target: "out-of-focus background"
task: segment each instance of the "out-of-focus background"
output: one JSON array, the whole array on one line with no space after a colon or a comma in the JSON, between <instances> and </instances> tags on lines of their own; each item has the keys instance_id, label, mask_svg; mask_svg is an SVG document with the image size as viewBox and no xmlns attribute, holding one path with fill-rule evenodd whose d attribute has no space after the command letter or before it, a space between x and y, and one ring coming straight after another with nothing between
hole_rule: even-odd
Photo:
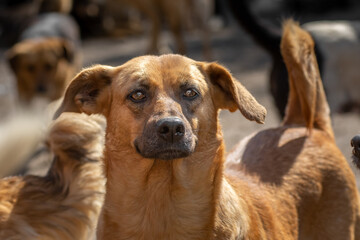
<instances>
[{"instance_id":1,"label":"out-of-focus background","mask_svg":"<svg viewBox=\"0 0 360 240\"><path fill-rule=\"evenodd\" d=\"M215 61L227 67L238 80L242 82L258 101L266 107L268 112L266 123L262 125L247 121L239 112L233 113L222 111L220 116L228 151L244 136L261 129L275 127L280 124L286 98L287 90L278 47L281 25L284 19L291 17L299 22L314 35L324 85L329 99L337 144L351 165L350 139L360 131L360 2L355 0L167 0L2 0L0 4L0 177L16 174L45 174L51 159L43 144L47 126L51 121L51 116L56 106L56 100L62 94L61 81L65 86L81 68L95 64L120 65L134 57L146 54L180 53L196 60L205 61ZM56 44L50 43L49 38L61 39ZM358 179L360 179L360 171L353 169Z\"/></svg>"}]
</instances>

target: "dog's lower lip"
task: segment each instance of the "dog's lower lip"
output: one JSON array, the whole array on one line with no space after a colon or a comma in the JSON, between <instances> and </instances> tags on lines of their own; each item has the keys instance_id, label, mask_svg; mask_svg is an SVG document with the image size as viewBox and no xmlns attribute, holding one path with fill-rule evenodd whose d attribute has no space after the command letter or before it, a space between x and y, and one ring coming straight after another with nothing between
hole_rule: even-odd
<instances>
[{"instance_id":1,"label":"dog's lower lip","mask_svg":"<svg viewBox=\"0 0 360 240\"><path fill-rule=\"evenodd\" d=\"M170 160L182 158L189 156L192 153L189 151L182 150L178 150L170 149L172 150L168 150L153 152L146 154L139 152L139 154L146 158L153 159Z\"/></svg>"},{"instance_id":2,"label":"dog's lower lip","mask_svg":"<svg viewBox=\"0 0 360 240\"><path fill-rule=\"evenodd\" d=\"M186 157L190 155L190 152L185 151L173 150L170 150L166 151L159 152L155 155L157 156L156 158L167 160L170 160L180 158Z\"/></svg>"}]
</instances>

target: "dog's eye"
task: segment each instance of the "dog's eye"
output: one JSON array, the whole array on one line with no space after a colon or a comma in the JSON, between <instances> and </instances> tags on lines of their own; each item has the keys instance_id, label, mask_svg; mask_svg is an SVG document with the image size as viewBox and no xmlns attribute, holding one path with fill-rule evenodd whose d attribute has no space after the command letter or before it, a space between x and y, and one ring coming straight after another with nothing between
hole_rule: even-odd
<instances>
[{"instance_id":1,"label":"dog's eye","mask_svg":"<svg viewBox=\"0 0 360 240\"><path fill-rule=\"evenodd\" d=\"M47 71L51 71L53 69L53 65L49 63L45 64L45 70Z\"/></svg>"},{"instance_id":2,"label":"dog's eye","mask_svg":"<svg viewBox=\"0 0 360 240\"><path fill-rule=\"evenodd\" d=\"M195 89L187 89L183 94L184 98L191 100L196 98L199 94Z\"/></svg>"},{"instance_id":3,"label":"dog's eye","mask_svg":"<svg viewBox=\"0 0 360 240\"><path fill-rule=\"evenodd\" d=\"M141 102L145 100L146 100L146 95L143 91L139 90L137 90L133 92L129 95L129 99L134 102L139 103L137 102Z\"/></svg>"},{"instance_id":4,"label":"dog's eye","mask_svg":"<svg viewBox=\"0 0 360 240\"><path fill-rule=\"evenodd\" d=\"M32 72L30 73L34 72L35 68L35 66L31 64L32 65L28 65L27 68L28 72Z\"/></svg>"}]
</instances>

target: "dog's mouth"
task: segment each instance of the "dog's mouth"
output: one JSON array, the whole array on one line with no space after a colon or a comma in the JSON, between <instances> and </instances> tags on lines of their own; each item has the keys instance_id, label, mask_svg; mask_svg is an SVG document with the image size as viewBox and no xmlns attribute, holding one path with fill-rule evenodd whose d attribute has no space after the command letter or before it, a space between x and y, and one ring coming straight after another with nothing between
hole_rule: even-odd
<instances>
[{"instance_id":1,"label":"dog's mouth","mask_svg":"<svg viewBox=\"0 0 360 240\"><path fill-rule=\"evenodd\" d=\"M134 144L136 149L136 150L142 157L152 159L170 160L188 157L190 155L193 153L195 147L191 146L193 144L183 144L180 146L171 146L163 147L165 146L151 148L151 149L144 147L146 148L140 148L136 140Z\"/></svg>"},{"instance_id":2,"label":"dog's mouth","mask_svg":"<svg viewBox=\"0 0 360 240\"><path fill-rule=\"evenodd\" d=\"M196 137L191 130L191 127L181 118L171 116L173 117L167 117L156 120L145 126L143 133L133 141L136 150L143 158L156 159L169 160L183 158L187 157L194 152L197 141Z\"/></svg>"}]
</instances>

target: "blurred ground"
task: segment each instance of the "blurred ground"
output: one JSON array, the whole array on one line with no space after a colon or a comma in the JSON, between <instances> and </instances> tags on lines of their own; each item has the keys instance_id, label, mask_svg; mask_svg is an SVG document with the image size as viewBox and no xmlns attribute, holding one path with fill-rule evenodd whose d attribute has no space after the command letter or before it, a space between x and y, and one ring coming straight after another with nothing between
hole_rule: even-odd
<instances>
[{"instance_id":1,"label":"blurred ground","mask_svg":"<svg viewBox=\"0 0 360 240\"><path fill-rule=\"evenodd\" d=\"M257 100L267 108L268 113L266 123L262 125L247 121L239 112L233 113L222 111L220 115L227 149L229 150L241 139L245 136L253 132L261 129L274 127L279 125L280 121L268 90L268 73L271 63L270 58L264 51L254 44L252 40L236 26L234 26L215 31L212 36L213 59L223 65L230 69L234 76L245 85L248 90L255 96ZM104 38L88 39L83 42L84 66L89 66L95 64L104 64L114 66L119 65L132 58L144 54L146 50L148 42L146 36L134 36L119 39L117 38ZM351 165L351 152L350 141L353 136L360 132L360 116L355 114L345 114L341 115L333 114L333 126L335 130L336 142ZM13 102L13 90L12 77L3 59L4 49L0 49L0 114L5 114ZM196 60L204 60L202 55L200 38L195 35L188 35L186 39L188 50L188 56ZM173 50L172 38L168 32L163 32L161 42ZM358 181L360 181L360 171L355 171Z\"/></svg>"}]
</instances>

